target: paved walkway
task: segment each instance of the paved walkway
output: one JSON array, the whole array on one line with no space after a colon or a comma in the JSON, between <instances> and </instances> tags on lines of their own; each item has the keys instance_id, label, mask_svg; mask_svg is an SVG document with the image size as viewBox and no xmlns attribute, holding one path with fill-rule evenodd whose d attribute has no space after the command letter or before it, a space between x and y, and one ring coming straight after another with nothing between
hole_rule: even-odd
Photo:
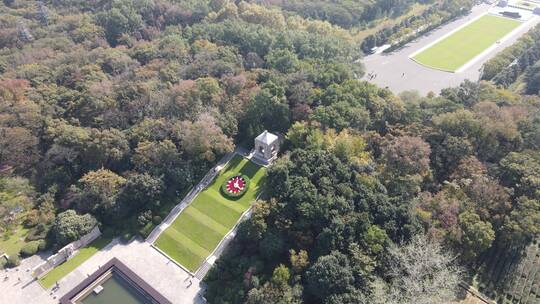
<instances>
[{"instance_id":1,"label":"paved walkway","mask_svg":"<svg viewBox=\"0 0 540 304\"><path fill-rule=\"evenodd\" d=\"M33 280L29 272L25 270L41 262L42 258L35 256L23 261L22 265L7 272L9 279L4 282L6 271L0 272L0 303L19 304L49 304L58 303L58 299L82 281L113 257L117 258L144 280L173 303L180 304L195 303L200 304L205 303L200 295L204 290L204 286L197 278L193 278L187 273L151 247L149 243L139 239L125 244L116 239L58 282L60 288L53 293L52 289L44 290L37 281ZM21 283L18 282L17 278L21 276Z\"/></svg>"},{"instance_id":2,"label":"paved walkway","mask_svg":"<svg viewBox=\"0 0 540 304\"><path fill-rule=\"evenodd\" d=\"M174 304L185 304L192 303L201 304L205 303L202 295L205 289L204 285L201 281L215 261L234 237L236 230L236 226L223 240L213 254L205 263L205 267L199 270L194 277L151 246L159 235L194 198L201 191L210 183L230 159L236 154L246 155L250 152L240 147L234 151L224 156L170 213L161 225L155 228L146 241L137 239L128 243L123 243L117 238L58 282L60 287L56 290L45 290L31 275L31 269L45 260L47 256L34 256L22 261L21 265L13 269L0 271L0 304L6 303L13 304L56 304L60 298L113 257L117 258ZM244 218L248 217L251 212L247 211ZM4 279L7 275L8 279Z\"/></svg>"},{"instance_id":3,"label":"paved walkway","mask_svg":"<svg viewBox=\"0 0 540 304\"><path fill-rule=\"evenodd\" d=\"M430 32L410 43L401 49L388 54L383 53L366 56L363 61L366 70L366 74L363 79L367 80L367 73L374 73L378 75L370 81L382 87L387 87L396 94L408 90L416 90L424 95L431 91L438 94L442 88L457 86L466 79L477 81L480 75L480 69L484 62L508 46L512 45L519 37L533 27L540 21L540 17L536 16L529 22L511 34L513 35L498 44L489 51L478 58L465 70L458 73L445 72L425 67L411 60L409 56L416 51L438 39L454 29L487 12L491 6L487 4L481 4L474 7L469 15L449 23L437 29Z\"/></svg>"},{"instance_id":4,"label":"paved walkway","mask_svg":"<svg viewBox=\"0 0 540 304\"><path fill-rule=\"evenodd\" d=\"M193 187L180 203L176 206L173 209L161 224L154 229L146 240L150 244L154 243L162 232L169 227L176 218L185 208L189 206L195 197L209 185L212 181L232 158L237 154L251 159L252 156L249 151L239 146L236 150L224 156L202 179L195 187ZM204 278L214 263L220 256L231 241L233 240L240 222L250 217L251 213L251 208L248 208L240 218L235 226L227 233L214 250L205 260L193 275L200 280ZM169 257L163 252L159 252L164 256ZM158 252L158 248L153 248L157 250ZM188 272L185 268L184 271Z\"/></svg>"},{"instance_id":5,"label":"paved walkway","mask_svg":"<svg viewBox=\"0 0 540 304\"><path fill-rule=\"evenodd\" d=\"M150 243L154 243L162 232L168 227L172 224L178 215L188 206L199 193L207 187L214 178L218 175L220 171L234 156L236 154L245 155L245 149L240 147L234 151L223 156L214 167L210 169L197 185L193 187L183 199L174 207L161 224L154 228L154 229L147 238L146 241Z\"/></svg>"},{"instance_id":6,"label":"paved walkway","mask_svg":"<svg viewBox=\"0 0 540 304\"><path fill-rule=\"evenodd\" d=\"M32 276L31 269L45 261L46 256L35 255L29 258L22 260L21 265L12 269L0 270L0 303L19 304L31 304L35 303L44 304L49 304L58 303L58 299L57 295L51 295L46 291L37 283Z\"/></svg>"},{"instance_id":7,"label":"paved walkway","mask_svg":"<svg viewBox=\"0 0 540 304\"><path fill-rule=\"evenodd\" d=\"M222 254L229 245L236 235L240 223L250 218L252 214L252 206L241 215L234 227L225 235L218 245L210 255L199 268L195 273L195 277L201 280L203 279L211 268L214 263ZM239 150L237 152L242 154L251 161L267 168L268 164L264 164L258 163L257 159L253 157L253 153L249 154L248 150ZM259 196L255 199L259 199L260 193Z\"/></svg>"}]
</instances>

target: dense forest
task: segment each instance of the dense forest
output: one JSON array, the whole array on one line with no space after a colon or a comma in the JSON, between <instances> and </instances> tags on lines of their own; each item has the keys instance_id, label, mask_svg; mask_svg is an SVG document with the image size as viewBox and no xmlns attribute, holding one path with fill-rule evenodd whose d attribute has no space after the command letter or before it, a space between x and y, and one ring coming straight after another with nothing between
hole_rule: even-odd
<instances>
[{"instance_id":1,"label":"dense forest","mask_svg":"<svg viewBox=\"0 0 540 304\"><path fill-rule=\"evenodd\" d=\"M403 267L403 253L396 255L395 251L411 249L399 245L422 233L443 247L443 252L457 253L463 281L477 267L478 257L490 249L497 248L506 252L519 251L538 236L540 225L540 205L539 102L536 96L522 97L489 84L466 82L459 87L443 90L440 96L422 97L412 92L397 96L368 84L352 80L326 88L317 103L321 104L307 121L294 123L287 133L289 151L268 171L270 198L257 204L252 218L243 225L235 244L206 280L209 284L208 298L217 303L234 303L247 299L247 303L288 303L305 301L311 303L439 303L451 300L442 292L451 286L451 275L438 273L445 279L425 279L438 274L427 274L428 269L422 268L414 281L421 286L406 281L413 275L394 271L403 268L409 271L412 266ZM319 113L327 111L325 104L337 104L346 102L348 110L367 111L361 125L354 125L338 118L329 120ZM431 253L419 261L441 260L441 256ZM286 272L288 281L279 283L281 272ZM223 277L228 284L223 289ZM431 293L424 290L431 285ZM280 302L281 297L291 301Z\"/></svg>"},{"instance_id":2,"label":"dense forest","mask_svg":"<svg viewBox=\"0 0 540 304\"><path fill-rule=\"evenodd\" d=\"M387 52L394 50L444 24L451 21L468 14L474 3L473 1L467 0L444 0L436 3L428 8L419 15L413 15L394 25L385 27L375 33L368 36L362 41L361 46L364 53L369 54L374 47L379 47L388 44L392 46L386 49Z\"/></svg>"},{"instance_id":3,"label":"dense forest","mask_svg":"<svg viewBox=\"0 0 540 304\"><path fill-rule=\"evenodd\" d=\"M502 51L483 65L481 78L484 80L489 80L498 85L506 88L510 88L514 91L526 94L538 94L540 90L540 43L537 38L540 38L540 26L536 26L524 35L515 43Z\"/></svg>"},{"instance_id":4,"label":"dense forest","mask_svg":"<svg viewBox=\"0 0 540 304\"><path fill-rule=\"evenodd\" d=\"M305 18L310 18L327 21L333 24L338 25L344 28L361 27L375 20L385 17L395 17L402 14L415 3L433 3L433 0L423 0L419 1L405 0L379 0L375 1L367 0L345 0L341 1L321 0L312 1L302 0L286 0L282 1L268 0L257 0L252 2L264 4L273 4L279 6L287 11L291 11Z\"/></svg>"},{"instance_id":5,"label":"dense forest","mask_svg":"<svg viewBox=\"0 0 540 304\"><path fill-rule=\"evenodd\" d=\"M297 16L285 16L278 10L244 2L212 1L134 1L92 1L4 1L0 9L0 114L0 150L2 205L2 229L7 233L28 229L29 255L39 249L62 246L86 233L97 220L106 229L129 236L137 232L145 235L164 217L182 195L224 154L233 150L235 142L248 141L265 129L286 133L292 121L307 119L316 106L310 96L320 88L362 75L361 65L353 63L360 56L349 33L326 22L305 20ZM365 115L358 111L346 115Z\"/></svg>"},{"instance_id":6,"label":"dense forest","mask_svg":"<svg viewBox=\"0 0 540 304\"><path fill-rule=\"evenodd\" d=\"M238 146L248 147L254 137L265 129L285 135L280 158L269 168L264 199L255 202L252 218L242 223L233 243L208 274L206 297L210 303L440 303L455 299L459 281L469 283L488 252L519 253L540 235L540 100L537 89L524 96L490 82L470 82L423 96L411 91L398 95L359 79L363 74L360 45L349 28L404 12L412 1L275 1L181 0L119 0L107 1L63 0L41 1L4 0L0 7L0 230L4 239L25 230L26 245L19 252L24 257L45 249L54 250L88 232L96 223L108 233L128 238L137 233L145 236L220 157ZM18 263L15 255L9 266Z\"/></svg>"}]
</instances>

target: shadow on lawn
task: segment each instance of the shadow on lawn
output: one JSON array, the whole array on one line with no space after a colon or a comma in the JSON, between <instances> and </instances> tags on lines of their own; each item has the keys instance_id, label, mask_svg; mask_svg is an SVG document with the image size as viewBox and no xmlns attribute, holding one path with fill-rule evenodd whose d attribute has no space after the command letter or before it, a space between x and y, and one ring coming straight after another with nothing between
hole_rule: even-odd
<instances>
[{"instance_id":1,"label":"shadow on lawn","mask_svg":"<svg viewBox=\"0 0 540 304\"><path fill-rule=\"evenodd\" d=\"M240 173L245 175L251 179L253 179L253 178L258 171L262 169L263 168L259 166L249 160L244 164L244 165L239 171Z\"/></svg>"},{"instance_id":2,"label":"shadow on lawn","mask_svg":"<svg viewBox=\"0 0 540 304\"><path fill-rule=\"evenodd\" d=\"M240 170L241 173L246 175L247 176L252 180L255 175L256 175L258 171L263 170L264 170L264 168L250 161L248 161ZM255 197L257 198L258 197L263 193L265 189L266 174L267 173L263 172L263 176L255 183L255 185L252 184L250 187L256 186L256 193Z\"/></svg>"},{"instance_id":3,"label":"shadow on lawn","mask_svg":"<svg viewBox=\"0 0 540 304\"><path fill-rule=\"evenodd\" d=\"M206 188L210 188L214 186L226 172L227 171L231 168L235 168L237 166L242 162L244 158L242 156L236 155L225 165L225 166L219 174L209 182Z\"/></svg>"},{"instance_id":4,"label":"shadow on lawn","mask_svg":"<svg viewBox=\"0 0 540 304\"><path fill-rule=\"evenodd\" d=\"M226 168L223 168L226 170L230 168L235 167L239 164L244 160L244 157L243 157L239 155L236 155L227 163Z\"/></svg>"}]
</instances>

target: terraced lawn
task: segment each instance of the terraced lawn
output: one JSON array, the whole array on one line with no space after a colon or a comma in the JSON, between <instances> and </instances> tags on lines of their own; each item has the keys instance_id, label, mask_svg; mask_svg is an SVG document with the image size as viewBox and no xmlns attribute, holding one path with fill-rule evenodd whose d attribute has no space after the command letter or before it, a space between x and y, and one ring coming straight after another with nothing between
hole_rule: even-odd
<instances>
[{"instance_id":1,"label":"terraced lawn","mask_svg":"<svg viewBox=\"0 0 540 304\"><path fill-rule=\"evenodd\" d=\"M462 28L413 57L412 59L425 66L445 71L454 72L502 38L520 25L520 21L508 18L489 15L485 15L475 21Z\"/></svg>"},{"instance_id":2,"label":"terraced lawn","mask_svg":"<svg viewBox=\"0 0 540 304\"><path fill-rule=\"evenodd\" d=\"M78 253L67 261L61 264L50 271L40 278L39 281L43 287L47 289L52 287L57 281L61 279L72 271L91 257L101 249L111 242L112 239L101 236L99 237L87 246L83 248L79 249Z\"/></svg>"},{"instance_id":3,"label":"terraced lawn","mask_svg":"<svg viewBox=\"0 0 540 304\"><path fill-rule=\"evenodd\" d=\"M236 155L206 189L197 195L193 201L157 239L154 245L192 272L196 271L204 260L208 257L217 246L221 240L235 225L243 212L249 208L262 190L265 177L265 169L240 156ZM250 178L250 186L244 195L238 199L234 200L224 197L221 193L220 187L228 178L238 173L244 174Z\"/></svg>"}]
</instances>

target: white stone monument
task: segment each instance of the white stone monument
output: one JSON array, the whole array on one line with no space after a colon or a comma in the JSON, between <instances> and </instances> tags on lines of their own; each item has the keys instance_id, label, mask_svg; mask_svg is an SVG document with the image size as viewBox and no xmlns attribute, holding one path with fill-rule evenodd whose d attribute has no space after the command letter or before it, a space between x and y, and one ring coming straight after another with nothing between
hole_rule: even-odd
<instances>
[{"instance_id":1,"label":"white stone monument","mask_svg":"<svg viewBox=\"0 0 540 304\"><path fill-rule=\"evenodd\" d=\"M254 158L264 164L267 165L277 158L279 147L279 140L278 136L269 132L265 130L265 131L255 138L254 143L254 149L253 158Z\"/></svg>"}]
</instances>

